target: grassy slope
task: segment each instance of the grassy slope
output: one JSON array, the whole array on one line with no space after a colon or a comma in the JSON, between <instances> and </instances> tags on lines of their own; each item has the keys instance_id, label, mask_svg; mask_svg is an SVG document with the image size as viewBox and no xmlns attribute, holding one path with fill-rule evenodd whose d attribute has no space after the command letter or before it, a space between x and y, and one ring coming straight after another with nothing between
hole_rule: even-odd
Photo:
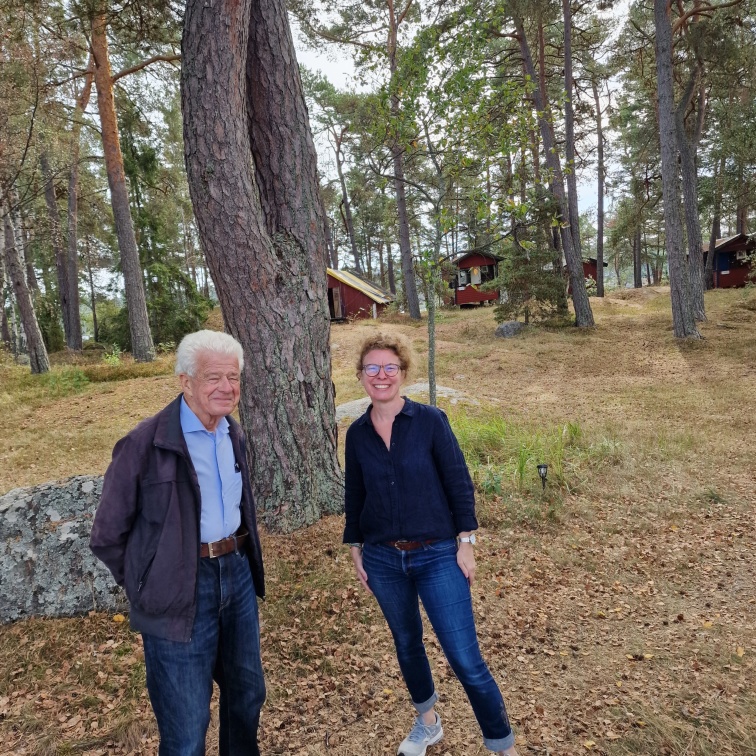
<instances>
[{"instance_id":1,"label":"grassy slope","mask_svg":"<svg viewBox=\"0 0 756 756\"><path fill-rule=\"evenodd\" d=\"M756 402L756 297L739 291L708 293L705 341L683 345L672 338L667 293L647 289L593 302L598 327L593 331L533 331L511 342L494 339L491 309L444 314L439 325L439 383L473 394L480 404L447 405L469 457L480 495L479 578L473 590L483 650L503 690L523 753L756 754L754 678L756 627L753 437ZM263 752L283 754L393 754L411 719L386 628L371 599L357 591L347 555L339 546L341 519L333 517L290 537L263 536L269 579L269 598L262 607L263 646L269 689L262 730ZM156 753L156 739L144 688L139 638L108 616L94 615L83 619L23 622L0 630L0 736L3 753ZM103 472L113 443L140 418L162 407L177 391L167 362L140 378L78 385L71 367L58 369L56 379L39 382L13 366L0 366L0 491L73 474ZM441 694L446 737L433 754L483 754L472 715L432 636L428 640ZM332 335L334 375L339 403L361 396L352 365L355 345L374 323L335 326ZM420 357L416 379L423 379L425 330L402 322L386 326L409 334ZM533 465L544 458L550 465L550 486L542 496Z\"/></svg>"}]
</instances>

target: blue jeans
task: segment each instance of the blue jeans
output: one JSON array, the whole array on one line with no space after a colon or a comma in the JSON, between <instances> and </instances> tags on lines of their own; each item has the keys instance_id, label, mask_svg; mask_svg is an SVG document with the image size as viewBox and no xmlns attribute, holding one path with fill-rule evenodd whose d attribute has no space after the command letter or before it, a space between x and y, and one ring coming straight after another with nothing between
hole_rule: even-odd
<instances>
[{"instance_id":1,"label":"blue jeans","mask_svg":"<svg viewBox=\"0 0 756 756\"><path fill-rule=\"evenodd\" d=\"M186 644L143 634L148 691L160 732L159 756L204 756L205 740L209 723L213 678L218 684L220 692L219 751L222 756L258 756L257 733L261 708L265 699L265 686L261 661L257 602L246 554L232 553L216 558L200 558L198 579L197 610L190 641Z\"/></svg>"},{"instance_id":2,"label":"blue jeans","mask_svg":"<svg viewBox=\"0 0 756 756\"><path fill-rule=\"evenodd\" d=\"M368 584L374 593L392 633L401 671L416 710L421 714L433 708L437 697L423 641L423 630L418 598L422 603L451 668L464 687L483 735L485 746L492 751L504 750L514 744L514 738L500 691L480 653L473 615L470 588L456 560L457 545L455 539L445 539L412 551L400 551L393 547L380 544L364 544L363 566L368 577Z\"/></svg>"}]
</instances>

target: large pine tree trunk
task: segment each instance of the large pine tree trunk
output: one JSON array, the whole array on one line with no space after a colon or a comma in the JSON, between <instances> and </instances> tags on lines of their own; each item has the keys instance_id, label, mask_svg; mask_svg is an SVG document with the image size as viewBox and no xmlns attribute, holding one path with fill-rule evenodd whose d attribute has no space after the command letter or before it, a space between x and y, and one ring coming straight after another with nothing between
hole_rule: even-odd
<instances>
[{"instance_id":1,"label":"large pine tree trunk","mask_svg":"<svg viewBox=\"0 0 756 756\"><path fill-rule=\"evenodd\" d=\"M656 62L662 182L665 238L669 271L674 335L679 338L701 338L696 326L692 305L688 265L684 254L682 228L680 216L680 188L677 165L677 142L675 128L672 64L672 34L667 0L654 0Z\"/></svg>"},{"instance_id":2,"label":"large pine tree trunk","mask_svg":"<svg viewBox=\"0 0 756 756\"><path fill-rule=\"evenodd\" d=\"M229 331L244 345L246 355L240 411L247 436L253 484L262 521L271 529L289 531L314 522L324 514L343 510L341 475L336 453L336 424L330 364L326 271L327 255L316 162L285 6L282 0L188 0L182 46L182 97L186 159L190 190L201 237Z\"/></svg>"},{"instance_id":3,"label":"large pine tree trunk","mask_svg":"<svg viewBox=\"0 0 756 756\"><path fill-rule=\"evenodd\" d=\"M26 281L24 267L20 252L22 246L19 233L14 227L10 212L4 214L4 256L7 274L11 283L18 306L29 355L31 372L35 374L48 372L50 368L48 356L37 320L31 296Z\"/></svg>"},{"instance_id":4,"label":"large pine tree trunk","mask_svg":"<svg viewBox=\"0 0 756 756\"><path fill-rule=\"evenodd\" d=\"M154 360L155 352L149 325L142 271L130 210L128 193L118 130L113 91L107 39L107 16L104 9L94 13L92 20L91 49L95 64L94 80L96 89L104 155L125 288L125 295L128 312L133 355L135 360L145 362Z\"/></svg>"},{"instance_id":5,"label":"large pine tree trunk","mask_svg":"<svg viewBox=\"0 0 756 756\"><path fill-rule=\"evenodd\" d=\"M594 320L586 288L582 260L579 253L575 248L569 224L561 227L560 234L568 272L577 327L594 327ZM539 88L535 88L532 93L538 117L547 163L552 173L551 187L563 219L569 220L569 209L564 187L564 178L553 132L553 128L547 107ZM533 81L537 80L534 66L522 20L516 17L515 22L518 41L526 71Z\"/></svg>"}]
</instances>

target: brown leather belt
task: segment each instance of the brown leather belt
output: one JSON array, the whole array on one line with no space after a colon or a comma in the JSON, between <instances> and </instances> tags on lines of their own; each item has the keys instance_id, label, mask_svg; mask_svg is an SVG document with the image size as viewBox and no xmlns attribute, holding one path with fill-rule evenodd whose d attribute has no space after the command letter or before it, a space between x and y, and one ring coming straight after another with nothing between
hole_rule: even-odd
<instances>
[{"instance_id":1,"label":"brown leather belt","mask_svg":"<svg viewBox=\"0 0 756 756\"><path fill-rule=\"evenodd\" d=\"M418 549L436 542L441 539L429 539L431 540L417 541L400 540L385 542L385 545L393 547L401 551L409 551Z\"/></svg>"},{"instance_id":2,"label":"brown leather belt","mask_svg":"<svg viewBox=\"0 0 756 756\"><path fill-rule=\"evenodd\" d=\"M209 543L201 543L200 556L208 558L216 558L238 550L244 543L248 536L247 532L232 535L218 541Z\"/></svg>"}]
</instances>

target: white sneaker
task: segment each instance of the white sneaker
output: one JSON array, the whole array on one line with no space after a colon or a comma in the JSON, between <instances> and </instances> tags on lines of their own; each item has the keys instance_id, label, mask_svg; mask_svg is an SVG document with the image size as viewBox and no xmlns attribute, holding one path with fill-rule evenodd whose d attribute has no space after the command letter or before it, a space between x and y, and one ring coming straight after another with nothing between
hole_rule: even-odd
<instances>
[{"instance_id":1,"label":"white sneaker","mask_svg":"<svg viewBox=\"0 0 756 756\"><path fill-rule=\"evenodd\" d=\"M443 736L443 729L441 723L440 718L437 713L435 724L431 725L425 725L419 715L415 720L414 725L408 736L403 740L398 749L397 756L425 756L427 747L435 744L441 740Z\"/></svg>"}]
</instances>

